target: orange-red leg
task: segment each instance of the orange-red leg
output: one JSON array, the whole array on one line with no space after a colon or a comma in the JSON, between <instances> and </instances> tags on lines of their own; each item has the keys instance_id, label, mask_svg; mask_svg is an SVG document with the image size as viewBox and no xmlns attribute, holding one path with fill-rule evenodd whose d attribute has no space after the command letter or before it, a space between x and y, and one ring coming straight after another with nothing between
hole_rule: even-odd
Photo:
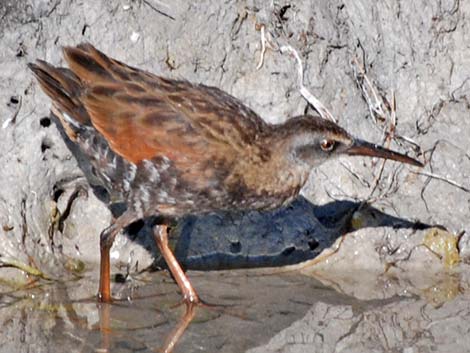
<instances>
[{"instance_id":1,"label":"orange-red leg","mask_svg":"<svg viewBox=\"0 0 470 353\"><path fill-rule=\"evenodd\" d=\"M98 299L103 302L109 303L111 301L110 282L110 246L104 245L106 246L100 246L100 275L99 286Z\"/></svg>"},{"instance_id":2,"label":"orange-red leg","mask_svg":"<svg viewBox=\"0 0 470 353\"><path fill-rule=\"evenodd\" d=\"M101 302L111 302L110 277L110 250L116 236L121 230L135 219L134 214L126 212L114 221L111 226L102 231L100 238L100 278L98 298Z\"/></svg>"},{"instance_id":3,"label":"orange-red leg","mask_svg":"<svg viewBox=\"0 0 470 353\"><path fill-rule=\"evenodd\" d=\"M198 295L187 276L186 275L168 245L168 227L165 225L157 225L154 230L154 237L157 245L169 268L169 269L183 294L184 301L189 305L195 304L199 304L200 300Z\"/></svg>"}]
</instances>

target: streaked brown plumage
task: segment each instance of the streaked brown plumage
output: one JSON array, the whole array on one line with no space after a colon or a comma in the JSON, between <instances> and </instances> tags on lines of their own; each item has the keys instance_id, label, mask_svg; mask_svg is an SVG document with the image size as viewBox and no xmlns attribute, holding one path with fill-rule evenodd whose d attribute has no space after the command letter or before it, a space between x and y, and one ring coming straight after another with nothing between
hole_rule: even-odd
<instances>
[{"instance_id":1,"label":"streaked brown plumage","mask_svg":"<svg viewBox=\"0 0 470 353\"><path fill-rule=\"evenodd\" d=\"M88 178L99 182L109 193L113 202L124 202L128 209L101 234L101 264L100 297L106 301L110 300L109 279L109 250L116 234L125 226L138 219L155 215L174 218L190 213L200 213L226 209L267 209L281 206L295 198L305 183L312 168L332 156L343 153L378 156L416 165L420 163L408 157L353 138L337 125L314 116L302 116L290 119L283 125L270 125L238 100L217 88L182 81L166 79L126 65L108 57L89 44L83 44L76 47L64 47L64 56L70 69L56 68L43 61L29 65L44 91L53 101L53 114L59 119L68 139L89 161L91 167ZM155 239L187 301L198 302L198 297L167 245L166 226L156 226Z\"/></svg>"}]
</instances>

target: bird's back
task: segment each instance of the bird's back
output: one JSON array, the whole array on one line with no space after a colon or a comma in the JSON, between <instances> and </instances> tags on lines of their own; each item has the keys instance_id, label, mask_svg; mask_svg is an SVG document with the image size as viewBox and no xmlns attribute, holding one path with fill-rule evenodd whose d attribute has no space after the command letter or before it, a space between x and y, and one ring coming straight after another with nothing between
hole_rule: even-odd
<instances>
[{"instance_id":1,"label":"bird's back","mask_svg":"<svg viewBox=\"0 0 470 353\"><path fill-rule=\"evenodd\" d=\"M53 101L53 112L60 120L68 139L79 148L90 161L92 172L115 197L135 206L142 214L159 212L171 215L209 211L222 208L250 208L249 196L256 193L252 185L244 185L243 170L254 169L271 159L270 151L259 140L272 129L260 117L232 96L216 88L192 84L186 81L170 80L128 66L108 57L89 44L64 48L64 56L70 69L54 67L42 61L30 65L45 92Z\"/></svg>"}]
</instances>

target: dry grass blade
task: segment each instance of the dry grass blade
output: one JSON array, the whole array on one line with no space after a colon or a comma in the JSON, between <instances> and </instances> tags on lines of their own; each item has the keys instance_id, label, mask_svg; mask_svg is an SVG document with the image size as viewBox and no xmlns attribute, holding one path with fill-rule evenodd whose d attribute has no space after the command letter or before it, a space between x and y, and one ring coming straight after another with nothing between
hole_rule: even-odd
<instances>
[{"instance_id":1,"label":"dry grass blade","mask_svg":"<svg viewBox=\"0 0 470 353\"><path fill-rule=\"evenodd\" d=\"M8 259L1 259L0 262L0 267L6 267L15 268L24 272L31 276L38 277L44 279L49 280L52 278L48 277L45 273L36 268L23 263L16 260Z\"/></svg>"}]
</instances>

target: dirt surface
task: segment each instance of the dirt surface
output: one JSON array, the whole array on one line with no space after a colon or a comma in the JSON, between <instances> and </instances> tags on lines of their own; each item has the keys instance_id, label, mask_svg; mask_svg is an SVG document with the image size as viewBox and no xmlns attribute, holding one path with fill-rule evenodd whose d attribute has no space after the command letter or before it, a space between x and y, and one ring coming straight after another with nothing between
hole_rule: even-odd
<instances>
[{"instance_id":1,"label":"dirt surface","mask_svg":"<svg viewBox=\"0 0 470 353\"><path fill-rule=\"evenodd\" d=\"M267 214L222 214L199 219L187 218L173 232L173 246L186 267L201 270L242 267L287 265L314 258L298 270L301 276L314 276L343 294L364 300L389 298L411 292L422 300L427 289L451 278L451 294L441 303L456 297L468 288L470 189L470 129L469 108L470 80L469 30L470 3L456 0L410 1L282 1L187 1L145 0L141 1L7 0L0 1L0 180L3 186L0 190L0 276L9 288L18 288L31 279L75 279L87 270L95 273L99 255L99 234L111 221L110 211L88 190L82 174L49 117L50 102L40 90L25 64L40 58L55 64L63 64L60 47L87 41L117 59L162 75L217 86L236 96L272 124L314 110L301 94L296 58L279 48L288 45L296 50L303 64L305 88L325 105L344 128L356 136L413 155L426 163L423 169L363 158L346 158L328 162L312 173L301 200L286 209ZM144 223L117 237L112 253L113 272L132 273L154 264L161 265ZM296 332L318 332L319 323L312 319L326 310L321 303L305 311L305 318L282 333L297 338ZM278 327L269 345L252 351L303 351L296 339L289 345ZM437 317L451 316L466 299L454 299L457 306L443 305ZM390 303L390 321L394 310L419 310L399 300L396 308ZM457 315L454 324L465 331L465 315ZM454 330L444 342L452 342L462 330ZM362 336L354 336L358 347L366 347ZM449 351L453 346L437 345L437 351ZM347 326L368 330L358 322ZM306 334L307 343L319 337ZM241 282L236 290L248 291Z\"/></svg>"}]
</instances>

